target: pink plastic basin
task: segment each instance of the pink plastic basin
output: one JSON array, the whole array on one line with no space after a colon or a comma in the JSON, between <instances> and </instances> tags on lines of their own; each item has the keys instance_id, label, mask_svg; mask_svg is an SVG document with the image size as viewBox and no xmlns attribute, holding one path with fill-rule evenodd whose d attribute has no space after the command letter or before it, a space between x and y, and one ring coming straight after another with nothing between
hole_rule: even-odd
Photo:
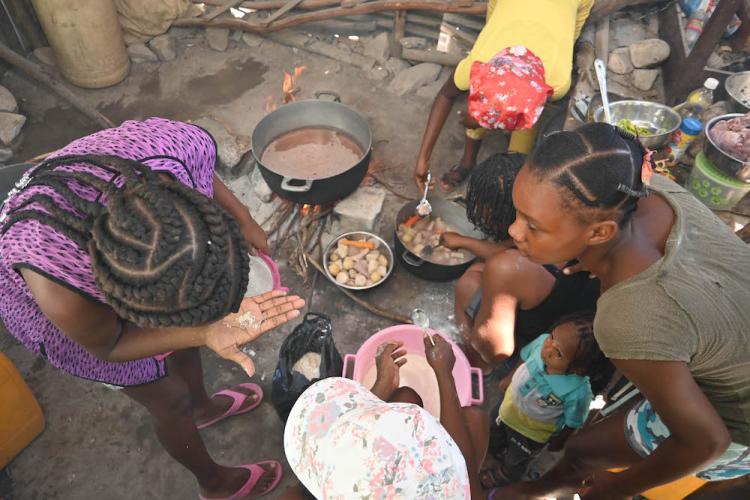
<instances>
[{"instance_id":1,"label":"pink plastic basin","mask_svg":"<svg viewBox=\"0 0 750 500\"><path fill-rule=\"evenodd\" d=\"M377 332L364 342L355 354L346 354L344 358L343 377L349 377L358 382L363 382L366 375L374 365L378 348L385 343L395 341L402 341L407 354L425 356L423 339L424 335L422 328L412 325L396 325ZM440 335L452 345L456 360L452 373L454 378L459 399L462 406L481 405L484 399L482 373L480 369L471 367L467 358L458 346L440 332L430 329L430 335ZM472 386L472 378L477 379L478 397L474 397ZM426 400L430 396L422 394L422 399Z\"/></svg>"}]
</instances>

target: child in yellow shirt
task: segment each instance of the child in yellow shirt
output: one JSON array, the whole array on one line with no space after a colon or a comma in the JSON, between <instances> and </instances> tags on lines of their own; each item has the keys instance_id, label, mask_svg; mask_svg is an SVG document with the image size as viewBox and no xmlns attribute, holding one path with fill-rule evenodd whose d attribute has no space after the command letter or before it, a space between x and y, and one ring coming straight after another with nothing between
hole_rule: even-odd
<instances>
[{"instance_id":1,"label":"child in yellow shirt","mask_svg":"<svg viewBox=\"0 0 750 500\"><path fill-rule=\"evenodd\" d=\"M562 98L570 89L574 45L591 10L595 0L490 0L485 25L468 56L458 64L453 75L444 85L434 100L415 168L415 180L418 186L423 189L431 155L441 130L456 98L463 92L470 91L472 66L474 62L486 63L504 49L516 46L523 46L539 58L543 64L546 84L552 88L552 101ZM451 191L466 178L475 164L477 155L485 130L470 116L464 113L462 122L467 126L466 142L463 157L441 180L443 190ZM514 131L512 135L509 150L528 154L532 148L539 128L535 125L527 129Z\"/></svg>"}]
</instances>

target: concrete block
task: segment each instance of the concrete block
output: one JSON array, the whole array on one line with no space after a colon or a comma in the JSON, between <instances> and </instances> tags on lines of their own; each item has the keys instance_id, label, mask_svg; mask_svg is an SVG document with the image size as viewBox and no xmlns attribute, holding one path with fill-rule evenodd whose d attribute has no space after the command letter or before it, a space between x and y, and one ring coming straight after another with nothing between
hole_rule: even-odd
<instances>
[{"instance_id":1,"label":"concrete block","mask_svg":"<svg viewBox=\"0 0 750 500\"><path fill-rule=\"evenodd\" d=\"M369 76L372 80L378 81L382 81L387 80L390 75L389 74L388 70L380 66L376 66L370 71Z\"/></svg>"},{"instance_id":2,"label":"concrete block","mask_svg":"<svg viewBox=\"0 0 750 500\"><path fill-rule=\"evenodd\" d=\"M630 56L632 63L635 68L650 68L659 65L669 57L671 50L669 45L664 40L658 39L649 39L638 42L632 44L628 47Z\"/></svg>"},{"instance_id":3,"label":"concrete block","mask_svg":"<svg viewBox=\"0 0 750 500\"><path fill-rule=\"evenodd\" d=\"M140 63L149 62L158 62L158 58L156 54L148 48L145 44L141 43L136 43L128 46L127 49L130 58L132 62L136 64Z\"/></svg>"},{"instance_id":4,"label":"concrete block","mask_svg":"<svg viewBox=\"0 0 750 500\"><path fill-rule=\"evenodd\" d=\"M242 154L234 136L230 134L224 126L214 120L205 117L197 120L193 123L207 130L213 137L217 143L218 153L218 158L221 164L229 171L241 161Z\"/></svg>"},{"instance_id":5,"label":"concrete block","mask_svg":"<svg viewBox=\"0 0 750 500\"><path fill-rule=\"evenodd\" d=\"M391 57L384 64L384 66L390 73L395 74L407 69L411 67L411 66L408 62L404 60L399 58Z\"/></svg>"},{"instance_id":6,"label":"concrete block","mask_svg":"<svg viewBox=\"0 0 750 500\"><path fill-rule=\"evenodd\" d=\"M430 63L422 63L411 67L396 74L390 86L390 90L397 95L402 96L419 88L435 81L440 73L442 66L438 64Z\"/></svg>"},{"instance_id":7,"label":"concrete block","mask_svg":"<svg viewBox=\"0 0 750 500\"><path fill-rule=\"evenodd\" d=\"M610 20L610 32L611 46L616 47L626 47L633 43L650 38L645 25L641 22L628 15L623 15Z\"/></svg>"},{"instance_id":8,"label":"concrete block","mask_svg":"<svg viewBox=\"0 0 750 500\"><path fill-rule=\"evenodd\" d=\"M251 175L246 175L233 179L223 178L226 185L235 195L248 209L256 222L260 223L266 220L277 210L280 203L278 199L272 202L263 201L256 193L254 184Z\"/></svg>"},{"instance_id":9,"label":"concrete block","mask_svg":"<svg viewBox=\"0 0 750 500\"><path fill-rule=\"evenodd\" d=\"M607 67L612 72L619 74L626 74L633 71L633 65L630 59L629 51L627 47L623 47L616 49L610 53Z\"/></svg>"},{"instance_id":10,"label":"concrete block","mask_svg":"<svg viewBox=\"0 0 750 500\"><path fill-rule=\"evenodd\" d=\"M420 49L422 50L427 48L428 43L426 38L418 37L404 37L399 41L403 48L410 49Z\"/></svg>"},{"instance_id":11,"label":"concrete block","mask_svg":"<svg viewBox=\"0 0 750 500\"><path fill-rule=\"evenodd\" d=\"M0 112L0 143L8 145L17 137L26 121L26 117L18 114L5 112Z\"/></svg>"},{"instance_id":12,"label":"concrete block","mask_svg":"<svg viewBox=\"0 0 750 500\"><path fill-rule=\"evenodd\" d=\"M222 52L228 48L230 31L231 30L223 28L206 28L205 33L206 42L211 49Z\"/></svg>"},{"instance_id":13,"label":"concrete block","mask_svg":"<svg viewBox=\"0 0 750 500\"><path fill-rule=\"evenodd\" d=\"M13 95L6 87L0 86L0 111L13 113L17 111L17 101Z\"/></svg>"},{"instance_id":14,"label":"concrete block","mask_svg":"<svg viewBox=\"0 0 750 500\"><path fill-rule=\"evenodd\" d=\"M176 55L174 41L172 37L166 34L164 34L156 37L151 40L148 45L150 49L154 52L161 61L170 61L175 59Z\"/></svg>"},{"instance_id":15,"label":"concrete block","mask_svg":"<svg viewBox=\"0 0 750 500\"><path fill-rule=\"evenodd\" d=\"M267 184L261 173L259 168L257 166L250 175L250 181L256 194L262 202L270 202L273 196L273 192Z\"/></svg>"},{"instance_id":16,"label":"concrete block","mask_svg":"<svg viewBox=\"0 0 750 500\"><path fill-rule=\"evenodd\" d=\"M263 44L265 38L257 34L253 33L243 33L242 38L243 42L250 47L256 48Z\"/></svg>"},{"instance_id":17,"label":"concrete block","mask_svg":"<svg viewBox=\"0 0 750 500\"><path fill-rule=\"evenodd\" d=\"M416 92L417 95L424 98L434 99L437 95L443 85L442 81L438 80L438 81L431 83L420 88Z\"/></svg>"},{"instance_id":18,"label":"concrete block","mask_svg":"<svg viewBox=\"0 0 750 500\"><path fill-rule=\"evenodd\" d=\"M390 46L389 33L383 32L373 37L365 40L364 45L364 55L365 55L374 59L380 63L385 63L388 59L390 55Z\"/></svg>"},{"instance_id":19,"label":"concrete block","mask_svg":"<svg viewBox=\"0 0 750 500\"><path fill-rule=\"evenodd\" d=\"M644 91L649 90L652 88L656 80L659 75L659 69L635 69L632 74L633 85L637 88Z\"/></svg>"},{"instance_id":20,"label":"concrete block","mask_svg":"<svg viewBox=\"0 0 750 500\"><path fill-rule=\"evenodd\" d=\"M376 221L382 210L383 204L385 199L386 193L383 189L372 186L368 187L360 188L348 197L337 204L334 209L334 214L338 216L342 231L353 231L360 230L371 231L374 229Z\"/></svg>"}]
</instances>

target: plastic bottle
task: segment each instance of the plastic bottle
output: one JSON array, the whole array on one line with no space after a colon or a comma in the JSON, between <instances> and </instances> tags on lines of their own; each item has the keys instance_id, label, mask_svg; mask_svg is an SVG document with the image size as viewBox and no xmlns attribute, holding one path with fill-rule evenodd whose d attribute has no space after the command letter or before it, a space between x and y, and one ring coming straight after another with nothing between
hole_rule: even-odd
<instances>
[{"instance_id":1,"label":"plastic bottle","mask_svg":"<svg viewBox=\"0 0 750 500\"><path fill-rule=\"evenodd\" d=\"M700 119L705 111L713 104L714 98L714 92L720 83L714 78L707 78L702 87L689 93L685 101L674 109L684 118L690 117Z\"/></svg>"},{"instance_id":2,"label":"plastic bottle","mask_svg":"<svg viewBox=\"0 0 750 500\"><path fill-rule=\"evenodd\" d=\"M685 17L689 19L696 10L704 9L710 17L713 13L718 5L718 0L678 0L678 3ZM724 39L731 37L739 28L742 23L739 17L735 14L728 26L723 36Z\"/></svg>"},{"instance_id":3,"label":"plastic bottle","mask_svg":"<svg viewBox=\"0 0 750 500\"><path fill-rule=\"evenodd\" d=\"M704 9L696 9L690 17L685 30L685 40L688 50L690 52L701 35L706 21L709 19L710 15L708 11Z\"/></svg>"},{"instance_id":4,"label":"plastic bottle","mask_svg":"<svg viewBox=\"0 0 750 500\"><path fill-rule=\"evenodd\" d=\"M681 159L692 142L698 138L703 128L703 123L698 119L691 117L687 117L682 122L678 130L675 131L668 146L671 155L676 162Z\"/></svg>"}]
</instances>

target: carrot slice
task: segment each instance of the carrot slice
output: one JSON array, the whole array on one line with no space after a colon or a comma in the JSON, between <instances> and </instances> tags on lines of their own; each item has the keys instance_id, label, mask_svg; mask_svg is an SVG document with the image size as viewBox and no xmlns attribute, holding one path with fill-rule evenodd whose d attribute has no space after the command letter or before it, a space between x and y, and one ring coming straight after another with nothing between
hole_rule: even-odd
<instances>
[{"instance_id":1,"label":"carrot slice","mask_svg":"<svg viewBox=\"0 0 750 500\"><path fill-rule=\"evenodd\" d=\"M421 218L421 216L417 214L415 214L403 222L404 226L409 227L411 227L415 225Z\"/></svg>"},{"instance_id":2,"label":"carrot slice","mask_svg":"<svg viewBox=\"0 0 750 500\"><path fill-rule=\"evenodd\" d=\"M357 248L364 248L373 250L377 247L374 243L367 241L361 241L344 239L340 242L345 245L350 246Z\"/></svg>"}]
</instances>

